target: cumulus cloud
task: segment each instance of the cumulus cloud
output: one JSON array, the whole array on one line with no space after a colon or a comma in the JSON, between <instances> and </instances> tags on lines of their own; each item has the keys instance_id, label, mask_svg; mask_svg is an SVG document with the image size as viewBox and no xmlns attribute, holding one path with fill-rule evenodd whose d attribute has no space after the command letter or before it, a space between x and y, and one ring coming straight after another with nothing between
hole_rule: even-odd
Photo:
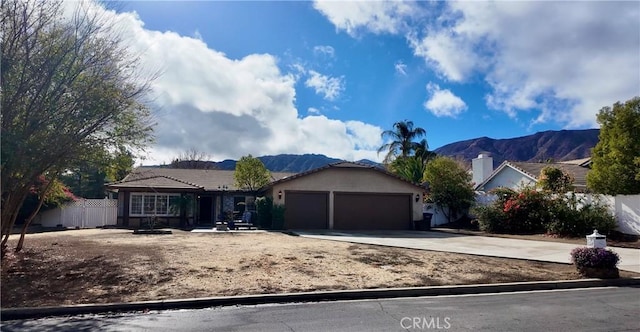
<instances>
[{"instance_id":1,"label":"cumulus cloud","mask_svg":"<svg viewBox=\"0 0 640 332\"><path fill-rule=\"evenodd\" d=\"M459 82L465 80L472 72L476 66L478 57L473 51L473 45L465 38L448 31L441 31L441 32L429 34L422 38L418 38L416 34L409 34L407 38L416 56L424 58L428 64L435 68L438 73L444 78L451 81Z\"/></svg>"},{"instance_id":2,"label":"cumulus cloud","mask_svg":"<svg viewBox=\"0 0 640 332\"><path fill-rule=\"evenodd\" d=\"M439 85L432 83L428 83L426 87L428 93L430 97L424 104L424 107L433 114L438 117L456 117L467 109L466 103L460 98L447 89L441 89Z\"/></svg>"},{"instance_id":3,"label":"cumulus cloud","mask_svg":"<svg viewBox=\"0 0 640 332\"><path fill-rule=\"evenodd\" d=\"M327 57L334 58L335 56L335 50L332 46L326 45L317 45L319 46L315 46L313 50L315 54L319 54L329 56Z\"/></svg>"},{"instance_id":4,"label":"cumulus cloud","mask_svg":"<svg viewBox=\"0 0 640 332\"><path fill-rule=\"evenodd\" d=\"M341 93L344 89L344 77L332 77L325 75L319 73L313 70L309 70L309 78L305 82L305 86L309 87L314 89L317 94L324 95L324 99L331 101L335 100Z\"/></svg>"},{"instance_id":5,"label":"cumulus cloud","mask_svg":"<svg viewBox=\"0 0 640 332\"><path fill-rule=\"evenodd\" d=\"M426 2L418 3L424 10L416 10L410 15L407 8L416 7L416 3L376 2L354 2L344 6L342 2L323 2L313 4L339 30L343 30L353 36L360 32L399 34L405 37L415 56L422 58L444 80L463 83L483 81L490 87L485 99L488 108L500 110L516 118L521 111L533 111L538 114L533 124L552 121L563 124L568 128L596 126L595 115L600 108L618 101L626 101L640 92L640 59L638 55L640 10L635 2L569 2L565 1L547 2L483 2L461 1L440 3L436 6Z\"/></svg>"},{"instance_id":6,"label":"cumulus cloud","mask_svg":"<svg viewBox=\"0 0 640 332\"><path fill-rule=\"evenodd\" d=\"M309 107L307 111L308 114L320 114L321 112L320 110L314 107Z\"/></svg>"},{"instance_id":7,"label":"cumulus cloud","mask_svg":"<svg viewBox=\"0 0 640 332\"><path fill-rule=\"evenodd\" d=\"M619 100L626 100L639 92L640 84L638 46L640 42L640 31L638 27L640 16L637 4L597 2L578 3L566 2L500 2L452 2L447 15L458 17L454 24L432 31L422 38L413 38L411 42L416 55L423 57L447 78L453 81L463 81L470 78L477 70L492 89L486 96L487 107L501 110L514 117L522 110L536 110L540 113L534 123L553 121L564 123L568 127L596 126L595 114L602 107ZM544 24L540 24L540 18L544 18Z\"/></svg>"},{"instance_id":8,"label":"cumulus cloud","mask_svg":"<svg viewBox=\"0 0 640 332\"><path fill-rule=\"evenodd\" d=\"M315 1L313 6L335 25L337 30L343 30L352 36L356 36L360 30L370 31L377 34L386 33L396 33L402 30L405 25L405 18L410 17L416 13L419 9L414 2L386 1Z\"/></svg>"},{"instance_id":9,"label":"cumulus cloud","mask_svg":"<svg viewBox=\"0 0 640 332\"><path fill-rule=\"evenodd\" d=\"M408 66L401 61L397 61L394 65L394 67L397 73L402 75L405 76L407 75L406 69L407 67Z\"/></svg>"},{"instance_id":10,"label":"cumulus cloud","mask_svg":"<svg viewBox=\"0 0 640 332\"><path fill-rule=\"evenodd\" d=\"M117 21L118 27L131 53L137 55L143 68L160 69L161 75L151 83L152 108L158 124L155 130L157 144L152 147L144 163L149 164L168 162L187 148L193 148L211 155L214 160L239 157L246 154L261 155L285 153L319 153L348 160L364 158L378 160L376 151L371 145L381 133L381 128L365 124L358 125L317 115L301 116L295 106L295 75L283 73L278 66L278 60L271 54L253 54L237 59L229 58L223 53L207 47L203 41L169 31L163 32L145 29L142 21L135 13L106 11L101 7L94 7ZM324 94L326 98L336 98L342 90L343 78L332 78L312 71L309 83L317 92Z\"/></svg>"}]
</instances>

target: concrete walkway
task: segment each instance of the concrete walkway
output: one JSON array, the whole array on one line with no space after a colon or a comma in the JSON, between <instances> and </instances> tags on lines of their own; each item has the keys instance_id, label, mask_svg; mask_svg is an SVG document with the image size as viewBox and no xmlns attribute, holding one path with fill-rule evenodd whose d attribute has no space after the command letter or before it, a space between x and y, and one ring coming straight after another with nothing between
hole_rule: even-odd
<instances>
[{"instance_id":1,"label":"concrete walkway","mask_svg":"<svg viewBox=\"0 0 640 332\"><path fill-rule=\"evenodd\" d=\"M423 232L401 231L369 232L326 231L296 231L300 236L319 239L407 248L489 256L532 260L561 263L570 263L570 251L580 245L555 242L512 239L492 237L453 234L441 232ZM640 273L640 249L607 247L620 256L619 269Z\"/></svg>"}]
</instances>

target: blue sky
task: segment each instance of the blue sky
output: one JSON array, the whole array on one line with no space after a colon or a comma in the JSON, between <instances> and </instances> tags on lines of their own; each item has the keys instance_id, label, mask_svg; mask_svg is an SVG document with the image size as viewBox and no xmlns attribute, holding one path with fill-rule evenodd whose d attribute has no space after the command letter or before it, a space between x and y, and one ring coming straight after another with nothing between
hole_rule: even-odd
<instances>
[{"instance_id":1,"label":"blue sky","mask_svg":"<svg viewBox=\"0 0 640 332\"><path fill-rule=\"evenodd\" d=\"M152 84L151 106L157 120L156 141L143 164L168 162L187 148L202 151L215 161L249 154L316 153L349 160L367 159L382 160L374 151L382 144L379 133L405 118L426 129L431 149L456 141L484 136L506 138L526 135L545 130L596 128L595 114L602 107L640 95L640 2L360 2L264 1L260 2L180 1L141 1L119 3L115 14L132 52L140 57L142 67L162 73Z\"/></svg>"}]
</instances>

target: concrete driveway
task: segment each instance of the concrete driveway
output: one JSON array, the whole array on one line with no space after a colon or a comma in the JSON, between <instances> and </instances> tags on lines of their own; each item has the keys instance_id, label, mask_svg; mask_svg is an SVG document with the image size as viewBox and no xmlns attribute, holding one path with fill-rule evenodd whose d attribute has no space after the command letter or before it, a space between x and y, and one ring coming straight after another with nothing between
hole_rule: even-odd
<instances>
[{"instance_id":1,"label":"concrete driveway","mask_svg":"<svg viewBox=\"0 0 640 332\"><path fill-rule=\"evenodd\" d=\"M300 236L312 238L355 243L368 244L407 248L489 256L532 260L561 263L570 263L570 251L579 245L554 242L512 239L492 237L452 234L441 232L389 231L330 231L326 230L306 231L294 231ZM608 247L620 256L619 269L640 273L640 249Z\"/></svg>"}]
</instances>

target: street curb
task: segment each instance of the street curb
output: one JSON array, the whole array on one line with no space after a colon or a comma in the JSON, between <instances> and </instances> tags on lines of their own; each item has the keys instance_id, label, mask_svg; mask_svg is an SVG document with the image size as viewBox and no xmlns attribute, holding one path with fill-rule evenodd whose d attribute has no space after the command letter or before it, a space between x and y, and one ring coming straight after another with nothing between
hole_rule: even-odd
<instances>
[{"instance_id":1,"label":"street curb","mask_svg":"<svg viewBox=\"0 0 640 332\"><path fill-rule=\"evenodd\" d=\"M635 278L605 279L590 279L555 281L465 285L400 288L354 290L252 295L165 300L122 303L71 305L67 306L47 307L32 307L0 309L0 320L4 321L8 320L29 319L57 316L150 310L193 309L222 306L310 302L391 298L429 296L479 294L509 292L550 290L616 286L640 286L640 277Z\"/></svg>"}]
</instances>

